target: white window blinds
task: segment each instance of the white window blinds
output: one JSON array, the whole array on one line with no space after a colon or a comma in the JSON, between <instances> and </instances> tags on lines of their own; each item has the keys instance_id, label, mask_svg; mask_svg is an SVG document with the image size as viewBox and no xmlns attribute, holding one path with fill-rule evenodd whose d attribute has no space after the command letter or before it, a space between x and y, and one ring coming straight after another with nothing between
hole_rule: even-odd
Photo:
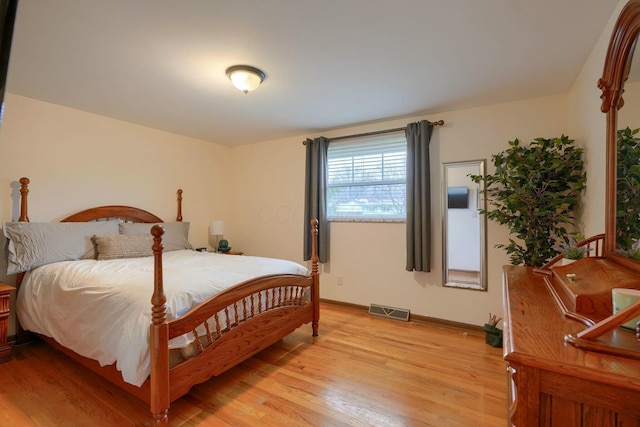
<instances>
[{"instance_id":1,"label":"white window blinds","mask_svg":"<svg viewBox=\"0 0 640 427\"><path fill-rule=\"evenodd\" d=\"M404 131L350 139L330 143L328 148L327 199L328 219L333 220L404 220L406 216L406 154L407 146Z\"/></svg>"}]
</instances>

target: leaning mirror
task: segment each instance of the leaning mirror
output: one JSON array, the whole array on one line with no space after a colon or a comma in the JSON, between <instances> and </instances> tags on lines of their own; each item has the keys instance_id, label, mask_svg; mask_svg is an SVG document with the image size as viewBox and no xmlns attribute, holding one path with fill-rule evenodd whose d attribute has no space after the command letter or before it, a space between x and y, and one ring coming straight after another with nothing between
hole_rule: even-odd
<instances>
[{"instance_id":1,"label":"leaning mirror","mask_svg":"<svg viewBox=\"0 0 640 427\"><path fill-rule=\"evenodd\" d=\"M443 264L443 278L444 286L480 290L486 290L486 217L481 213L485 208L485 201L479 183L475 183L471 180L470 175L484 176L485 170L485 160L474 160L470 161L443 163L442 172Z\"/></svg>"}]
</instances>

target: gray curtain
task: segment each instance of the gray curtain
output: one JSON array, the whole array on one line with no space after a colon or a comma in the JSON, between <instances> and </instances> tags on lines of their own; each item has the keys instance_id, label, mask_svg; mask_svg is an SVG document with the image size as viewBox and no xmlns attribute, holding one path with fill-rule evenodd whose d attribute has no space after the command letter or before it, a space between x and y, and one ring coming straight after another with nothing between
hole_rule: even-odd
<instances>
[{"instance_id":1,"label":"gray curtain","mask_svg":"<svg viewBox=\"0 0 640 427\"><path fill-rule=\"evenodd\" d=\"M405 131L407 142L407 179L406 183L407 193L406 207L407 211L406 229L407 259L406 270L428 272L430 271L431 246L431 237L430 166L429 145L433 127L428 121L424 120L419 122L409 124Z\"/></svg>"},{"instance_id":2,"label":"gray curtain","mask_svg":"<svg viewBox=\"0 0 640 427\"><path fill-rule=\"evenodd\" d=\"M304 260L310 260L312 252L312 242L310 232L310 221L313 219L318 219L318 255L320 264L328 261L329 255L329 224L327 220L326 199L326 190L327 152L329 140L323 137L318 137L313 140L309 139L306 140L306 157L305 190L304 239Z\"/></svg>"}]
</instances>

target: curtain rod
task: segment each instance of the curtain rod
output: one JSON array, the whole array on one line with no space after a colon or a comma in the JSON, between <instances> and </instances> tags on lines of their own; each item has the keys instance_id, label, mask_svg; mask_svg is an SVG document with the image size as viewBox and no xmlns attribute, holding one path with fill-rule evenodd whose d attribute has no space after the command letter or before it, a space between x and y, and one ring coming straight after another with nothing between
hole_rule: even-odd
<instances>
[{"instance_id":1,"label":"curtain rod","mask_svg":"<svg viewBox=\"0 0 640 427\"><path fill-rule=\"evenodd\" d=\"M328 138L329 141L336 141L346 139L376 135L388 133L403 131L407 128L402 126L401 128L397 128L378 131L342 136L332 138ZM427 122L431 125L436 126L440 126L444 125L444 120L439 120L435 122ZM306 146L306 140L301 143Z\"/></svg>"}]
</instances>

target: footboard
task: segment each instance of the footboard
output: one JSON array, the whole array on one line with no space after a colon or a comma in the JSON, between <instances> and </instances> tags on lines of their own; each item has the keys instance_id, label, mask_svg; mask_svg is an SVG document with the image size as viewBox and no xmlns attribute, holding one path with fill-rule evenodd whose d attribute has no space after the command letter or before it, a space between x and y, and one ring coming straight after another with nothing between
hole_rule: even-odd
<instances>
[{"instance_id":1,"label":"footboard","mask_svg":"<svg viewBox=\"0 0 640 427\"><path fill-rule=\"evenodd\" d=\"M189 333L195 339L187 359L170 368L169 376L170 397L172 401L188 392L193 385L205 381L211 377L218 375L269 346L304 324L313 321L313 307L309 297L313 284L312 276L278 275L264 277L237 285L217 295L178 319L169 322L169 339Z\"/></svg>"}]
</instances>

